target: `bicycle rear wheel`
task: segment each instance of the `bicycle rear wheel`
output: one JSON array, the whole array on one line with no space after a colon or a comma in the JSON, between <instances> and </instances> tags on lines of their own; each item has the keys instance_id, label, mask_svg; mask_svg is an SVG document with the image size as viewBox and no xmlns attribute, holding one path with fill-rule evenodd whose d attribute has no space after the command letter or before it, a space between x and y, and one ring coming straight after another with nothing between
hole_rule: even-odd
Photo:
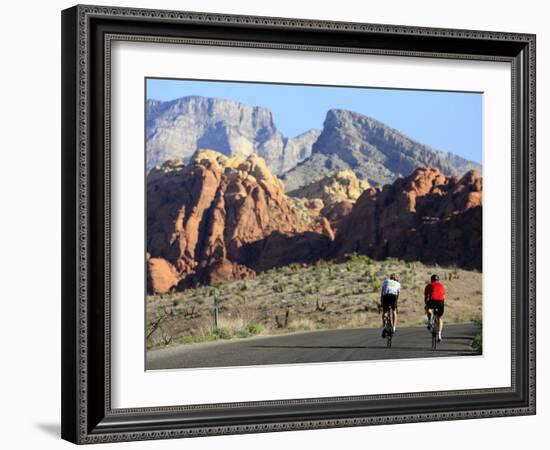
<instances>
[{"instance_id":1,"label":"bicycle rear wheel","mask_svg":"<svg viewBox=\"0 0 550 450\"><path fill-rule=\"evenodd\" d=\"M438 318L439 317L435 316L435 310L434 312L434 319L432 325L432 350L436 351L438 340L438 333L437 329L439 328L439 323Z\"/></svg>"},{"instance_id":2,"label":"bicycle rear wheel","mask_svg":"<svg viewBox=\"0 0 550 450\"><path fill-rule=\"evenodd\" d=\"M387 333L386 336L387 344L387 348L391 348L392 344L393 331L392 314L392 310L390 307L387 313L386 324Z\"/></svg>"}]
</instances>

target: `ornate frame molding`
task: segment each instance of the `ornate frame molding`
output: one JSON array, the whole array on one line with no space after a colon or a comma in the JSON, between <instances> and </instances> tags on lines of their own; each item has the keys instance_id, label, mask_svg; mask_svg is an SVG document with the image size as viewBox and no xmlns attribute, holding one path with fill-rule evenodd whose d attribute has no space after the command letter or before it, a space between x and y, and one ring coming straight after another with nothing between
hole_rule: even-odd
<instances>
[{"instance_id":1,"label":"ornate frame molding","mask_svg":"<svg viewBox=\"0 0 550 450\"><path fill-rule=\"evenodd\" d=\"M63 12L63 225L63 378L71 381L63 387L62 433L64 438L77 443L90 443L291 430L535 414L535 74L535 35L309 20L90 6L77 6ZM115 40L252 47L256 48L394 55L401 56L504 61L512 63L512 145L513 149L512 222L513 271L512 300L512 384L510 388L351 397L339 397L230 404L112 410L110 399L110 85L111 44ZM351 409L337 417L332 414L314 419L305 415L289 420L217 422L202 426L210 411L231 408L277 408L278 418L285 407L317 407L316 414L331 403L373 402L390 399L400 400L406 407L402 412L357 414ZM275 42L263 39L262 33L252 40L206 36L168 36L126 31L124 27L130 23L144 32L151 23L161 24L171 29L193 27L197 34L225 34L233 27L246 30L251 36L266 30L271 37L284 34L299 38L300 42ZM411 409L415 402L427 397L472 400L477 396L497 399L498 395L511 397L506 405L444 410L429 412ZM170 427L168 420L190 411L201 411L201 423L183 419ZM340 38L306 43L312 30L327 32ZM367 42L371 38L376 45L340 46L351 33ZM103 383L92 382L90 366L104 375ZM101 159L92 153L92 142L103 147ZM398 37L405 48L390 47L387 42ZM451 52L441 51L442 39L453 43ZM431 45L419 49L417 37L426 37ZM98 107L105 121L99 128L96 120ZM96 354L99 344L103 344L101 368ZM91 401L101 385L101 402ZM100 106L93 103L103 85ZM103 288L99 294L94 281L99 279ZM478 52L465 51L464 41ZM102 323L98 324L93 315L98 313ZM104 299L100 306L94 299Z\"/></svg>"}]
</instances>

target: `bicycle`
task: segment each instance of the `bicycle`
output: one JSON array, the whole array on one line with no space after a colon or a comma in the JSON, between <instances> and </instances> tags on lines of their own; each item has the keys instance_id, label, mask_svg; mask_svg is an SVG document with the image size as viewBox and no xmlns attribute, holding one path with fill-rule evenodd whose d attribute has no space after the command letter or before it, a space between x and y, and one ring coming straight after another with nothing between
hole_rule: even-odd
<instances>
[{"instance_id":1,"label":"bicycle","mask_svg":"<svg viewBox=\"0 0 550 450\"><path fill-rule=\"evenodd\" d=\"M392 313L393 311L391 307L387 310L385 322L385 331L387 348L391 348L392 344L392 340L394 332L393 331L393 324L392 319L393 315Z\"/></svg>"},{"instance_id":2,"label":"bicycle","mask_svg":"<svg viewBox=\"0 0 550 450\"><path fill-rule=\"evenodd\" d=\"M436 313L434 309L431 309L432 313L429 322L432 338L432 350L435 351L437 347L438 341L438 339L439 317L438 315L436 320Z\"/></svg>"}]
</instances>

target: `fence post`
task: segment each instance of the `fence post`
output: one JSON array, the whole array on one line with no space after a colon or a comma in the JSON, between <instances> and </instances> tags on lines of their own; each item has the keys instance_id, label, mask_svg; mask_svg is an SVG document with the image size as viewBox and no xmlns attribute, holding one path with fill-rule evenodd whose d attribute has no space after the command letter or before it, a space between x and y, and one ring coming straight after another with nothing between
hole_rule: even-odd
<instances>
[{"instance_id":1,"label":"fence post","mask_svg":"<svg viewBox=\"0 0 550 450\"><path fill-rule=\"evenodd\" d=\"M219 300L217 295L215 295L214 298L214 322L215 328L218 328L219 318Z\"/></svg>"}]
</instances>

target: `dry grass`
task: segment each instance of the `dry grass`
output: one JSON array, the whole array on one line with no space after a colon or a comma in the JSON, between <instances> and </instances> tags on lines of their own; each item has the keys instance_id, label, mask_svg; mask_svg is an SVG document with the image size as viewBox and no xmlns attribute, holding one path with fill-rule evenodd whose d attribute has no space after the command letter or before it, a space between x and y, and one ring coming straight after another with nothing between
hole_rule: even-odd
<instances>
[{"instance_id":1,"label":"dry grass","mask_svg":"<svg viewBox=\"0 0 550 450\"><path fill-rule=\"evenodd\" d=\"M390 259L383 261L373 261L363 256L354 256L348 261L340 264L324 261L305 267L295 264L261 273L255 279L232 281L217 286L206 286L181 292L147 297L148 348L162 347L177 343L190 343L217 339L242 338L258 334L274 334L302 330L369 327L380 327L379 307L381 282L390 272L400 273L402 288L399 303L399 326L412 326L422 324L425 319L424 313L423 290L432 273L438 273L447 290L445 317L446 323L468 322L481 319L482 289L482 274L476 271L470 271L411 263ZM217 296L219 303L219 319L218 328L214 327L214 300Z\"/></svg>"}]
</instances>

